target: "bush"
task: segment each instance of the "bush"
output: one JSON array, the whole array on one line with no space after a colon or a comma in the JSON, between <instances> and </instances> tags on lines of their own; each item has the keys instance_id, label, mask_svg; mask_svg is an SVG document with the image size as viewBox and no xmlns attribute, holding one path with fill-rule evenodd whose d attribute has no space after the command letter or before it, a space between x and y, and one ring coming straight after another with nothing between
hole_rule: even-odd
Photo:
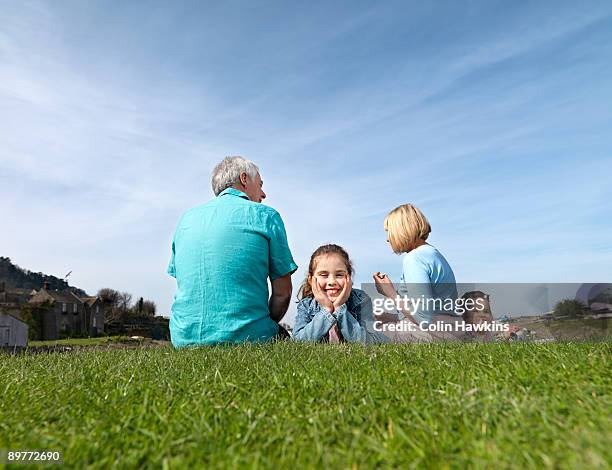
<instances>
[{"instance_id":1,"label":"bush","mask_svg":"<svg viewBox=\"0 0 612 470\"><path fill-rule=\"evenodd\" d=\"M559 302L555 305L554 312L554 317L558 318L563 317L568 317L572 318L584 316L587 306L581 302L577 300L573 299L567 299Z\"/></svg>"}]
</instances>

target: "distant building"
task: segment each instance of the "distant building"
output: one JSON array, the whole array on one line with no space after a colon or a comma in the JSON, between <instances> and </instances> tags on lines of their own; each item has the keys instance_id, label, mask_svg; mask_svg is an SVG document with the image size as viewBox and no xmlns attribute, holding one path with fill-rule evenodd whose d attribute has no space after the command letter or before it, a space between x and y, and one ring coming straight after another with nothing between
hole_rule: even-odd
<instances>
[{"instance_id":1,"label":"distant building","mask_svg":"<svg viewBox=\"0 0 612 470\"><path fill-rule=\"evenodd\" d=\"M0 281L0 311L20 319L20 313L24 305L32 305L32 318L38 323L36 338L40 340L53 340L61 337L80 336L97 336L104 333L105 316L106 306L99 297L79 297L72 289L56 290L50 290L48 282L44 282L42 290L15 288L6 288L5 281Z\"/></svg>"},{"instance_id":2,"label":"distant building","mask_svg":"<svg viewBox=\"0 0 612 470\"><path fill-rule=\"evenodd\" d=\"M92 297L84 297L80 299L84 302L86 320L88 327L90 336L97 336L104 333L105 311L105 305L99 297L96 296Z\"/></svg>"},{"instance_id":3,"label":"distant building","mask_svg":"<svg viewBox=\"0 0 612 470\"><path fill-rule=\"evenodd\" d=\"M28 325L16 316L8 313L0 313L0 348L15 348L13 347L24 348L27 346L28 338Z\"/></svg>"},{"instance_id":4,"label":"distant building","mask_svg":"<svg viewBox=\"0 0 612 470\"><path fill-rule=\"evenodd\" d=\"M5 285L5 281L0 281L0 307L4 310L19 310L20 305L29 301L32 295L36 293L36 291L31 289L9 288L7 289Z\"/></svg>"},{"instance_id":5,"label":"distant building","mask_svg":"<svg viewBox=\"0 0 612 470\"><path fill-rule=\"evenodd\" d=\"M65 337L87 335L89 334L89 323L86 314L85 303L75 294L70 290L59 291L47 289L49 284L45 283L44 287L30 298L29 302L35 309L34 317L39 321L39 339L50 340Z\"/></svg>"}]
</instances>

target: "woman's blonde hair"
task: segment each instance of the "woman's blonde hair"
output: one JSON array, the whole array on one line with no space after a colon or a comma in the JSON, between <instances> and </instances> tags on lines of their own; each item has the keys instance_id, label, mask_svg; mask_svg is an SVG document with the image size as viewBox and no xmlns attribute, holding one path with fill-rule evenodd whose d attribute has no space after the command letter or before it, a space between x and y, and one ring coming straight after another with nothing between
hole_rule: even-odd
<instances>
[{"instance_id":1,"label":"woman's blonde hair","mask_svg":"<svg viewBox=\"0 0 612 470\"><path fill-rule=\"evenodd\" d=\"M392 210L386 217L384 221L384 227L388 234L388 238L392 248L395 253L399 253L408 252L415 248L416 242L419 240L426 241L431 231L431 227L427 219L421 211L411 204L404 204Z\"/></svg>"}]
</instances>

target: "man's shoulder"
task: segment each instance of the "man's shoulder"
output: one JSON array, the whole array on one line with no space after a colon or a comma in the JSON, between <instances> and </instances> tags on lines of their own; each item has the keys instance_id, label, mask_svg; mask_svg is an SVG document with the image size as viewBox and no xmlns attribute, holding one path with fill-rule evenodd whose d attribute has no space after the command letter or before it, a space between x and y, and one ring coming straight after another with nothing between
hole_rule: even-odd
<instances>
[{"instance_id":1,"label":"man's shoulder","mask_svg":"<svg viewBox=\"0 0 612 470\"><path fill-rule=\"evenodd\" d=\"M236 225L246 224L253 227L259 227L262 232L268 233L273 227L284 226L284 222L278 211L272 207L241 198L226 198L215 198L190 208L183 213L178 222L177 228L182 229L192 226L194 223L199 224L203 220L215 219L216 224L225 222ZM221 199L230 200L229 204Z\"/></svg>"},{"instance_id":2,"label":"man's shoulder","mask_svg":"<svg viewBox=\"0 0 612 470\"><path fill-rule=\"evenodd\" d=\"M243 198L224 198L216 197L203 203L201 203L188 209L183 213L183 217L189 215L198 214L209 210L218 208L219 205L230 202L232 206L241 205L247 209L252 210L269 215L269 216L280 217L280 213L272 207Z\"/></svg>"},{"instance_id":3,"label":"man's shoulder","mask_svg":"<svg viewBox=\"0 0 612 470\"><path fill-rule=\"evenodd\" d=\"M256 209L264 213L270 217L276 217L281 218L280 214L277 210L270 206L265 205L261 203L257 203L250 201L248 201L255 205Z\"/></svg>"},{"instance_id":4,"label":"man's shoulder","mask_svg":"<svg viewBox=\"0 0 612 470\"><path fill-rule=\"evenodd\" d=\"M231 197L223 196L221 197L217 197L197 207L206 208L210 205L211 206L226 204L234 206L242 206L247 210L254 211L261 214L265 214L269 216L280 216L279 212L275 209L267 205L247 199L243 197Z\"/></svg>"},{"instance_id":5,"label":"man's shoulder","mask_svg":"<svg viewBox=\"0 0 612 470\"><path fill-rule=\"evenodd\" d=\"M219 197L215 197L208 200L209 201L202 202L196 205L191 207L185 211L185 214L201 212L201 211L206 210L213 207L217 205L219 201Z\"/></svg>"},{"instance_id":6,"label":"man's shoulder","mask_svg":"<svg viewBox=\"0 0 612 470\"><path fill-rule=\"evenodd\" d=\"M191 207L184 211L180 218L180 221L188 220L191 217L196 216L207 210L212 207L215 200L215 198L204 203L201 203L195 206Z\"/></svg>"},{"instance_id":7,"label":"man's shoulder","mask_svg":"<svg viewBox=\"0 0 612 470\"><path fill-rule=\"evenodd\" d=\"M251 201L244 201L250 204L245 212L250 215L249 218L253 222L259 223L266 231L271 229L273 227L277 227L285 224L279 212L275 209L269 206Z\"/></svg>"}]
</instances>

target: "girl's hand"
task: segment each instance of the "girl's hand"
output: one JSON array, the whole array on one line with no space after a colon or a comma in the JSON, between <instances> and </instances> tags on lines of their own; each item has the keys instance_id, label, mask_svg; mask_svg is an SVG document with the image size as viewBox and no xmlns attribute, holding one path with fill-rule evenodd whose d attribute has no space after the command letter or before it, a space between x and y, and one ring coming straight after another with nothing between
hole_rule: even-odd
<instances>
[{"instance_id":1,"label":"girl's hand","mask_svg":"<svg viewBox=\"0 0 612 470\"><path fill-rule=\"evenodd\" d=\"M394 298L398 295L396 290L392 282L388 276L384 273L376 272L373 277L377 291L381 294L388 298Z\"/></svg>"},{"instance_id":2,"label":"girl's hand","mask_svg":"<svg viewBox=\"0 0 612 470\"><path fill-rule=\"evenodd\" d=\"M333 303L335 309L339 308L341 305L345 304L349 297L352 290L352 279L350 275L347 275L344 286L338 297Z\"/></svg>"},{"instance_id":3,"label":"girl's hand","mask_svg":"<svg viewBox=\"0 0 612 470\"><path fill-rule=\"evenodd\" d=\"M318 282L315 276L311 276L310 281L313 294L315 300L322 306L332 313L334 312L334 305L325 292L320 289Z\"/></svg>"}]
</instances>

